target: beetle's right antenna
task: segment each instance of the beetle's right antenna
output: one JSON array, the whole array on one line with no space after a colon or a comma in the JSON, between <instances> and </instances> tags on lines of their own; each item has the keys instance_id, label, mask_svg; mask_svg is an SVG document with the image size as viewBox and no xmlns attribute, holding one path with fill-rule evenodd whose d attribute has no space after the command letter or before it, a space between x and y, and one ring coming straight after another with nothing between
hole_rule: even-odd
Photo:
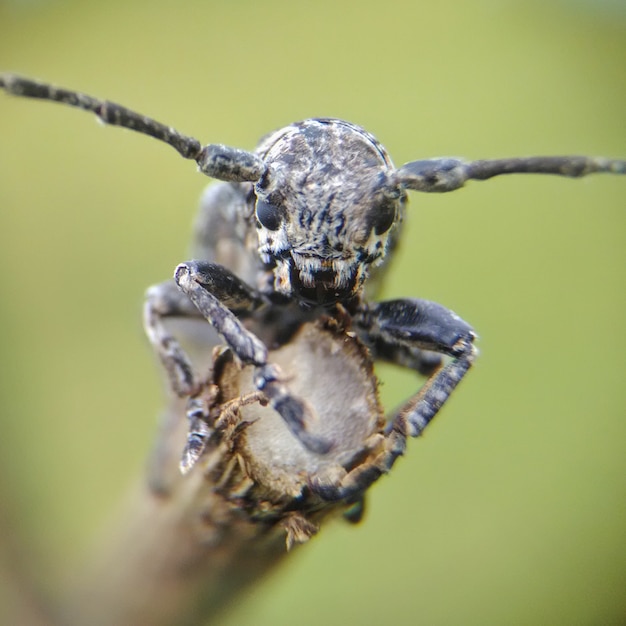
<instances>
[{"instance_id":1,"label":"beetle's right antenna","mask_svg":"<svg viewBox=\"0 0 626 626\"><path fill-rule=\"evenodd\" d=\"M79 108L94 113L103 123L129 129L148 135L166 143L176 149L183 158L195 160L203 173L211 177L232 182L259 181L265 172L266 167L263 161L253 153L219 144L210 144L204 147L197 139L183 134L171 127L112 102L95 98L79 92L62 88L16 75L6 73L0 75L0 87L12 95L53 101Z\"/></svg>"}]
</instances>

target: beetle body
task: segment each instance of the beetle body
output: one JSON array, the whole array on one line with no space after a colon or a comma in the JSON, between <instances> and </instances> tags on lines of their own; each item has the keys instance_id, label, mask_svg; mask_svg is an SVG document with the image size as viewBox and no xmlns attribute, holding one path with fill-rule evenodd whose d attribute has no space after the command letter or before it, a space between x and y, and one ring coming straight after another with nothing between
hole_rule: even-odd
<instances>
[{"instance_id":1,"label":"beetle body","mask_svg":"<svg viewBox=\"0 0 626 626\"><path fill-rule=\"evenodd\" d=\"M390 468L405 448L407 436L420 436L476 360L475 334L471 326L440 304L413 298L374 303L364 285L373 271L382 266L396 242L403 219L408 190L439 193L456 190L470 180L485 180L501 174L531 173L578 177L594 173L626 174L625 160L578 156L534 157L466 162L452 157L412 161L396 169L383 146L371 135L354 124L324 117L292 124L263 138L255 153L214 143L203 146L198 140L122 106L77 92L3 73L0 86L13 95L51 100L93 112L105 123L125 127L166 142L184 158L194 160L203 174L222 181L205 192L196 229L194 260L179 264L172 280L148 289L144 315L146 333L167 372L172 389L191 403L192 426L211 417L197 412L193 401L202 393L205 382L196 372L177 338L166 328L168 318L203 318L208 320L241 364L253 368L253 386L286 423L294 442L312 455L326 456L339 446L335 436L322 436L313 431L316 417L310 403L290 391L289 379L268 354L286 344L305 322L329 318L360 338L372 360L391 361L428 376L425 383L388 421L384 446L366 466L346 468L346 476L311 482L308 487L321 499L357 501L368 486ZM192 456L191 463L203 450L197 445Z\"/></svg>"}]
</instances>

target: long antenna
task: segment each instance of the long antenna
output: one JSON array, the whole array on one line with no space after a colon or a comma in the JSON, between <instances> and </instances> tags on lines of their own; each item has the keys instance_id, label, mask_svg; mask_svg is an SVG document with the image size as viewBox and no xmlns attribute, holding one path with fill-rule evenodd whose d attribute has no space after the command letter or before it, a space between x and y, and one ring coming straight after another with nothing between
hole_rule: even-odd
<instances>
[{"instance_id":1,"label":"long antenna","mask_svg":"<svg viewBox=\"0 0 626 626\"><path fill-rule=\"evenodd\" d=\"M266 168L262 160L254 154L246 151L217 144L210 144L204 147L197 139L183 134L173 128L116 103L96 98L77 91L59 88L49 84L8 73L0 74L0 87L10 94L17 96L53 101L82 109L94 113L103 123L129 129L155 138L175 148L180 155L187 159L195 160L202 172L211 177L235 182L256 181L260 179Z\"/></svg>"},{"instance_id":2,"label":"long antenna","mask_svg":"<svg viewBox=\"0 0 626 626\"><path fill-rule=\"evenodd\" d=\"M527 173L557 175L569 177L582 177L594 173L626 174L626 160L579 156L552 156L548 157L536 157L484 160L468 162L453 158L444 158L414 161L403 165L396 173L396 181L409 189L425 192L446 192L455 190L461 187L469 180L486 180L498 175Z\"/></svg>"}]
</instances>

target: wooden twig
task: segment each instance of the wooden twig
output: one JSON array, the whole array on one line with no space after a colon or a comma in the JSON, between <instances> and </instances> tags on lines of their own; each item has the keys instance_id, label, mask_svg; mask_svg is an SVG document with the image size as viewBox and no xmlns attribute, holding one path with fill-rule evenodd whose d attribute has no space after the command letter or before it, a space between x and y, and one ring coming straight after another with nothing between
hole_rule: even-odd
<instances>
[{"instance_id":1,"label":"wooden twig","mask_svg":"<svg viewBox=\"0 0 626 626\"><path fill-rule=\"evenodd\" d=\"M40 586L36 574L36 563L26 549L27 544L16 529L16 524L8 516L6 505L10 500L7 489L0 488L4 507L0 511L0 623L33 626L63 626L58 620L54 606L49 601Z\"/></svg>"},{"instance_id":2,"label":"wooden twig","mask_svg":"<svg viewBox=\"0 0 626 626\"><path fill-rule=\"evenodd\" d=\"M290 342L270 356L289 377L290 389L310 403L317 416L314 432L333 435L334 447L330 455L314 455L295 439L279 415L263 403L252 382L250 368L242 368L229 351L216 351L212 372L203 393L209 413L205 422L210 433L204 453L184 477L177 468L186 438L185 402L173 400L158 443L151 481L142 478L133 489L108 540L99 544L99 553L70 585L64 624L99 626L160 626L204 623L285 558L289 548L310 539L329 515L347 510L349 501L326 502L309 489L310 480L335 481L378 453L384 421L368 353L350 333L326 323L306 324Z\"/></svg>"}]
</instances>

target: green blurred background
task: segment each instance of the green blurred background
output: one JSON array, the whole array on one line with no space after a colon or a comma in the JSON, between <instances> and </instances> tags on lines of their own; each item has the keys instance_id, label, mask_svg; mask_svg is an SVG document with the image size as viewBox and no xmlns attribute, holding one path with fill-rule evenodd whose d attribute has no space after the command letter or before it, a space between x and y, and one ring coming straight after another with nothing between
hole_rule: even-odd
<instances>
[{"instance_id":1,"label":"green blurred background","mask_svg":"<svg viewBox=\"0 0 626 626\"><path fill-rule=\"evenodd\" d=\"M443 302L472 323L479 333L482 358L423 439L411 442L407 455L371 492L367 517L358 528L335 522L239 604L220 624L619 624L625 615L626 493L624 358L626 179L599 176L581 181L536 177L504 178L441 196L412 196L405 238L384 288L384 297L417 296ZM264 132L308 116L338 116L363 125L385 143L396 163L442 155L476 158L538 154L582 153L626 156L626 14L623 3L483 0L352 2L78 1L5 2L0 3L0 67L118 101L207 141L252 148ZM144 288L169 276L186 252L197 199L207 181L169 148L131 133L100 127L92 117L65 107L0 97L0 313L1 377L0 479L3 515L39 563L40 579L53 582L83 555L144 462L162 399L159 375L141 328L140 315ZM416 388L413 375L385 368L383 394L387 406L396 405Z\"/></svg>"}]
</instances>

